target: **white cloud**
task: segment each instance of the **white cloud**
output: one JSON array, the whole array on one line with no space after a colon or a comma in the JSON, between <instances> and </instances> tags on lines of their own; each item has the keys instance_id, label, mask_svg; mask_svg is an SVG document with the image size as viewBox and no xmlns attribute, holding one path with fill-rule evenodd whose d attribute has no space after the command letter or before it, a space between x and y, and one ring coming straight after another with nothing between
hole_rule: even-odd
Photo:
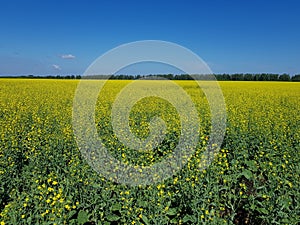
<instances>
[{"instance_id":1,"label":"white cloud","mask_svg":"<svg viewBox=\"0 0 300 225\"><path fill-rule=\"evenodd\" d=\"M64 54L66 55L61 55L61 58L66 59L72 59L76 58L74 55L70 54Z\"/></svg>"},{"instance_id":2,"label":"white cloud","mask_svg":"<svg viewBox=\"0 0 300 225\"><path fill-rule=\"evenodd\" d=\"M52 65L55 70L59 70L60 72L61 68L59 65L54 64Z\"/></svg>"}]
</instances>

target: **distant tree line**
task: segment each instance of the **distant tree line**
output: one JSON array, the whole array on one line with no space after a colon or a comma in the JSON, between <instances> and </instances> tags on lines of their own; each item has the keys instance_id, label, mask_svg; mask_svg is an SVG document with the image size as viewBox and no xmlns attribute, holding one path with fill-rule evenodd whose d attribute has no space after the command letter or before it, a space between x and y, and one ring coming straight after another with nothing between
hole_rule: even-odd
<instances>
[{"instance_id":1,"label":"distant tree line","mask_svg":"<svg viewBox=\"0 0 300 225\"><path fill-rule=\"evenodd\" d=\"M225 80L238 81L300 81L300 75L295 75L291 77L289 74L276 74L270 73L252 74L248 73L244 74L240 74L236 73L238 74L217 74L215 75L217 79L218 80L222 80L227 81Z\"/></svg>"},{"instance_id":2,"label":"distant tree line","mask_svg":"<svg viewBox=\"0 0 300 225\"><path fill-rule=\"evenodd\" d=\"M180 80L193 80L193 76L186 74L176 74L178 75L170 74L151 74L147 75L93 75L89 76L73 75L66 75L62 76L60 75L52 76L54 75L40 76L33 75L13 76L0 76L3 78L28 78L49 79L84 79L82 78L91 79L100 79L123 80L135 80L139 79L152 80L157 79ZM262 73L259 74L243 73L227 74L214 74L217 80L222 81L293 81L300 82L300 74L294 75L292 77L288 74L284 74ZM199 80L208 78L204 75L196 75Z\"/></svg>"},{"instance_id":3,"label":"distant tree line","mask_svg":"<svg viewBox=\"0 0 300 225\"><path fill-rule=\"evenodd\" d=\"M247 73L245 74L241 73L237 73L235 74L214 74L217 80L222 81L300 81L300 74L292 76L292 77L288 74L275 74L269 73L253 74ZM161 75L152 75L140 76L139 78L139 75L134 78L138 79L142 78L147 79L153 79L156 77L172 80L191 80L194 78L193 77L187 74L176 75L170 74L165 74ZM198 75L200 80L201 78L205 79L205 75L201 76L202 75ZM119 75L115 77L111 79L119 79Z\"/></svg>"}]
</instances>

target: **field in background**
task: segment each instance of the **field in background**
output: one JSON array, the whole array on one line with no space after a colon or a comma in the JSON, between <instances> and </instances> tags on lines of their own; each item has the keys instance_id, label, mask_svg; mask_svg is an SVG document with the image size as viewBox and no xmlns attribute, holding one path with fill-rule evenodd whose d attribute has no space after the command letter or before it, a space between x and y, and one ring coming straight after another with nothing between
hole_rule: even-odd
<instances>
[{"instance_id":1,"label":"field in background","mask_svg":"<svg viewBox=\"0 0 300 225\"><path fill-rule=\"evenodd\" d=\"M300 113L300 84L288 82L219 82L225 98L227 110L227 125L226 134L221 150L210 167L203 171L199 170L201 155L209 138L210 118L208 104L202 91L191 81L177 81L190 96L198 109L201 127L198 145L194 155L182 170L162 183L145 186L129 187L111 182L95 172L82 157L76 145L72 128L72 107L74 94L79 81L61 80L0 79L0 224L194 224L297 224L300 220ZM108 81L100 95L96 110L96 123L99 135L113 155L124 162L151 165L172 151L178 140L180 128L175 108L159 99L149 98L138 103L132 110L131 118L132 132L142 138L147 137L149 131L147 121L154 115L158 114L167 121L168 133L160 147L147 154L138 154L134 151L124 147L113 134L110 123L110 109L118 92L131 81ZM152 81L143 81L148 86Z\"/></svg>"}]
</instances>

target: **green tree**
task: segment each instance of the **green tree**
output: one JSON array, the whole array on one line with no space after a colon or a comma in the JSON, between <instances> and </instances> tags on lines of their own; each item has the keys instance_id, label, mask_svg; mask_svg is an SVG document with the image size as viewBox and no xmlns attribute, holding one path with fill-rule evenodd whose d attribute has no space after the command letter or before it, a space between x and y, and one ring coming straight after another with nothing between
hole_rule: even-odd
<instances>
[{"instance_id":1,"label":"green tree","mask_svg":"<svg viewBox=\"0 0 300 225\"><path fill-rule=\"evenodd\" d=\"M286 74L283 74L279 76L279 80L282 81L290 81L290 75Z\"/></svg>"}]
</instances>

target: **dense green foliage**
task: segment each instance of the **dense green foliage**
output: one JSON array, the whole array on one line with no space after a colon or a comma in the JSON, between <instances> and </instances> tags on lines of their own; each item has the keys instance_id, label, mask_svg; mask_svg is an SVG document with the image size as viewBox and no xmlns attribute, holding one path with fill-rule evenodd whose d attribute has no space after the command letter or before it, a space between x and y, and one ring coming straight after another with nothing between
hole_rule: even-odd
<instances>
[{"instance_id":1,"label":"dense green foliage","mask_svg":"<svg viewBox=\"0 0 300 225\"><path fill-rule=\"evenodd\" d=\"M228 114L226 135L221 149L214 161L206 170L199 170L201 155L209 138L209 109L205 96L193 81L177 81L191 97L199 112L201 128L198 145L194 155L180 172L161 183L145 186L129 187L111 182L95 172L82 157L77 147L72 129L72 107L74 94L78 81L62 80L0 79L0 224L181 224L297 224L300 220L300 116L299 111L300 88L299 83L283 82L219 82L224 94ZM124 148L113 135L110 124L110 108L117 94L129 81L109 81L100 94L96 112L96 123L100 137L104 138L107 148L121 160L128 163L151 163L168 154L176 144L178 133L167 132L166 139L159 148L148 154L136 154L128 148ZM132 110L132 132L141 137L145 137L148 131L147 120L157 112L176 130L178 116L172 105L164 104L158 99L146 99L137 104ZM142 81L147 85L151 85L150 81Z\"/></svg>"},{"instance_id":2,"label":"dense green foliage","mask_svg":"<svg viewBox=\"0 0 300 225\"><path fill-rule=\"evenodd\" d=\"M300 82L300 74L298 74L291 76L288 74L277 74L267 73L253 74L249 73L243 74L244 73L228 74L214 74L217 80L222 81L295 81ZM193 78L186 74L176 74L178 75L170 74L159 74L151 75L153 74L145 75L123 75L113 75L109 76L105 75L95 76L95 79L106 79L108 78L114 80L124 80L147 79L153 79L162 78L170 80L192 80ZM73 75L59 76L61 75L54 76L50 75L46 76L36 76L31 75L27 76L20 76L17 78L28 78L51 79L82 79L82 75ZM9 78L11 77L6 77Z\"/></svg>"}]
</instances>

